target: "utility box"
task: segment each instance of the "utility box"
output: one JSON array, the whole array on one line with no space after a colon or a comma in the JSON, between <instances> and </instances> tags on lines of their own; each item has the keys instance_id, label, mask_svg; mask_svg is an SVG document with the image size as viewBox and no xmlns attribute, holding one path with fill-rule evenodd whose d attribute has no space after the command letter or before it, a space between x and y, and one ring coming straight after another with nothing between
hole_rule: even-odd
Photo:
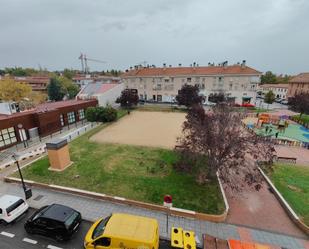
<instances>
[{"instance_id":1,"label":"utility box","mask_svg":"<svg viewBox=\"0 0 309 249\"><path fill-rule=\"evenodd\" d=\"M49 170L56 171L62 171L68 167L72 164L69 153L68 144L66 139L56 139L52 141L47 143L46 142L46 147L50 164Z\"/></svg>"}]
</instances>

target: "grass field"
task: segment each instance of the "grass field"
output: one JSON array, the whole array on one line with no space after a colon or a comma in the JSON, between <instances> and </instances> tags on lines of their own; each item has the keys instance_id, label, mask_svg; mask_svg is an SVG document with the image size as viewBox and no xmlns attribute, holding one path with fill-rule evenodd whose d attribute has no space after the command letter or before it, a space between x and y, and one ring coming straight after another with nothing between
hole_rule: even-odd
<instances>
[{"instance_id":1,"label":"grass field","mask_svg":"<svg viewBox=\"0 0 309 249\"><path fill-rule=\"evenodd\" d=\"M274 183L276 187L293 209L305 223L305 224L309 225L309 167L303 166L299 166L282 164L278 164L274 166L274 171L270 174L272 182Z\"/></svg>"},{"instance_id":2,"label":"grass field","mask_svg":"<svg viewBox=\"0 0 309 249\"><path fill-rule=\"evenodd\" d=\"M301 118L301 122L302 121L307 124L309 124L309 115L307 115L303 114ZM292 117L296 117L298 120L300 115L296 115Z\"/></svg>"},{"instance_id":3,"label":"grass field","mask_svg":"<svg viewBox=\"0 0 309 249\"><path fill-rule=\"evenodd\" d=\"M224 209L224 205L217 181L207 183L207 185L198 185L192 175L176 172L171 165L177 160L176 154L171 150L124 145L108 144L101 144L88 140L91 136L99 131L108 124L104 124L85 134L75 140L69 144L71 159L74 163L62 173L48 171L49 164L47 156L44 158L23 169L23 174L25 179L32 180L43 183L54 184L78 188L86 190L124 197L135 200L158 204L162 204L164 195L169 194L173 196L173 203L175 207L183 208L207 213L216 214L222 213Z\"/></svg>"}]
</instances>

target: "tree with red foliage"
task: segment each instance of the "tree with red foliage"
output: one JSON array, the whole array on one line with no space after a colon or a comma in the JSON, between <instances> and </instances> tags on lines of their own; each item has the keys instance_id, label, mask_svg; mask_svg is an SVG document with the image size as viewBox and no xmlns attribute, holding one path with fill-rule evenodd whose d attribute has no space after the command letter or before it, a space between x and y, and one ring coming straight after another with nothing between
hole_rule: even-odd
<instances>
[{"instance_id":1,"label":"tree with red foliage","mask_svg":"<svg viewBox=\"0 0 309 249\"><path fill-rule=\"evenodd\" d=\"M196 86L189 85L185 85L178 91L178 95L176 96L176 100L178 103L178 105L184 105L189 108L190 107L194 105L202 104L203 100L204 102L204 97L199 95L199 88Z\"/></svg>"},{"instance_id":2,"label":"tree with red foliage","mask_svg":"<svg viewBox=\"0 0 309 249\"><path fill-rule=\"evenodd\" d=\"M178 144L175 149L180 154L180 160L174 165L177 169L188 172L195 172L197 177L198 182L203 183L209 179L216 177L217 172L224 183L233 189L240 189L245 183L258 189L261 187L260 183L262 178L257 166L257 161L261 160L271 165L272 161L274 148L270 140L258 136L244 127L242 122L243 114L239 113L233 112L231 107L225 104L219 104L210 111L206 113L204 109L200 106L196 106L190 109L186 117L183 127L183 135L178 140Z\"/></svg>"},{"instance_id":3,"label":"tree with red foliage","mask_svg":"<svg viewBox=\"0 0 309 249\"><path fill-rule=\"evenodd\" d=\"M309 114L309 93L300 93L289 99L289 108L294 111L300 113L300 118L301 118L303 114Z\"/></svg>"}]
</instances>

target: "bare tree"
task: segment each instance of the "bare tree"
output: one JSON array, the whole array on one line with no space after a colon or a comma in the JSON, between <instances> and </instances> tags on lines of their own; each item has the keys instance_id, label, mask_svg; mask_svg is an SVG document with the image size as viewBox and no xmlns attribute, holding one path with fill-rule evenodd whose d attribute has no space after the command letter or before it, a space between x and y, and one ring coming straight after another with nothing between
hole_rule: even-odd
<instances>
[{"instance_id":1,"label":"bare tree","mask_svg":"<svg viewBox=\"0 0 309 249\"><path fill-rule=\"evenodd\" d=\"M205 113L205 110L200 106L196 106L190 109L186 117L183 127L183 135L179 138L178 143L175 149L180 155L180 159L175 166L180 170L196 172L198 182L202 183L212 178L216 177L216 173L218 172L223 182L233 189L240 189L246 183L258 190L261 186L261 176L255 161L262 160L271 164L274 150L271 142L263 137L258 137L255 133L248 130L243 126L242 119L244 114L233 112L231 108L224 104L220 104L212 108L212 111Z\"/></svg>"}]
</instances>

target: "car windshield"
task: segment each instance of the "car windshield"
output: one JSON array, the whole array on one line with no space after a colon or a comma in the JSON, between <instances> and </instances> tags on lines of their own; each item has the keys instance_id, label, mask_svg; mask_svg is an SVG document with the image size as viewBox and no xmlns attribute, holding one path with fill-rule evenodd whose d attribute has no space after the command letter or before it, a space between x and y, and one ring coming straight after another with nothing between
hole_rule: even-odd
<instances>
[{"instance_id":1,"label":"car windshield","mask_svg":"<svg viewBox=\"0 0 309 249\"><path fill-rule=\"evenodd\" d=\"M49 206L45 206L35 212L33 215L32 220L35 220L43 214L48 207Z\"/></svg>"},{"instance_id":2,"label":"car windshield","mask_svg":"<svg viewBox=\"0 0 309 249\"><path fill-rule=\"evenodd\" d=\"M71 216L69 217L68 218L65 222L65 226L68 228L73 224L75 220L79 215L79 213L77 212L73 212Z\"/></svg>"},{"instance_id":3,"label":"car windshield","mask_svg":"<svg viewBox=\"0 0 309 249\"><path fill-rule=\"evenodd\" d=\"M94 230L93 233L92 238L94 239L103 234L103 233L105 229L106 225L110 218L110 216L104 219L100 222L98 224Z\"/></svg>"}]
</instances>

